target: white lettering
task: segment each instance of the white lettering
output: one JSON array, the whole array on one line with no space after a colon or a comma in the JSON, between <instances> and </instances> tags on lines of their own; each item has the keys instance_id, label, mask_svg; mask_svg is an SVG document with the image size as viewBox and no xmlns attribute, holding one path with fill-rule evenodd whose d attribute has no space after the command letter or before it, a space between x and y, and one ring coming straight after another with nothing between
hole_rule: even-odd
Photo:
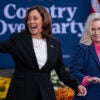
<instances>
[{"instance_id":1,"label":"white lettering","mask_svg":"<svg viewBox=\"0 0 100 100\"><path fill-rule=\"evenodd\" d=\"M53 25L52 23L52 33L55 34L60 34L60 29L61 31L60 26L58 23L54 23Z\"/></svg>"},{"instance_id":2,"label":"white lettering","mask_svg":"<svg viewBox=\"0 0 100 100\"><path fill-rule=\"evenodd\" d=\"M25 25L23 24L8 24L8 27L11 33L15 32L15 31L19 32L25 28Z\"/></svg>"},{"instance_id":3,"label":"white lettering","mask_svg":"<svg viewBox=\"0 0 100 100\"><path fill-rule=\"evenodd\" d=\"M19 32L20 32L20 31L25 29L25 25L23 23L19 24L17 23L13 24L11 23L7 24L5 21L1 20L0 21L0 27L1 25L0 31L0 35L3 35L9 30L11 34L16 31Z\"/></svg>"},{"instance_id":4,"label":"white lettering","mask_svg":"<svg viewBox=\"0 0 100 100\"><path fill-rule=\"evenodd\" d=\"M56 10L58 9L53 5L54 6L50 7L50 11L52 11L50 13L52 17L52 18L56 18L57 17L55 9Z\"/></svg>"},{"instance_id":5,"label":"white lettering","mask_svg":"<svg viewBox=\"0 0 100 100\"><path fill-rule=\"evenodd\" d=\"M70 21L74 18L77 8L78 7L71 8L73 7L67 7L67 10L70 17L66 19L66 21Z\"/></svg>"},{"instance_id":6,"label":"white lettering","mask_svg":"<svg viewBox=\"0 0 100 100\"><path fill-rule=\"evenodd\" d=\"M68 34L68 32L67 32L70 28L70 34L77 34L78 37L81 37L84 29L84 27L83 23L77 23L74 21L73 21L69 23L58 23L60 24L56 23L53 23L52 26L52 33L55 34ZM79 32L80 32L80 33L79 34Z\"/></svg>"},{"instance_id":7,"label":"white lettering","mask_svg":"<svg viewBox=\"0 0 100 100\"><path fill-rule=\"evenodd\" d=\"M2 20L0 20L1 27L2 31L1 29L0 34L1 35L5 34L6 30L7 32L7 27L6 23Z\"/></svg>"},{"instance_id":8,"label":"white lettering","mask_svg":"<svg viewBox=\"0 0 100 100\"><path fill-rule=\"evenodd\" d=\"M74 22L76 21L72 21L70 24L71 28L70 26L72 34L76 34L77 30L76 32L76 27L77 23Z\"/></svg>"},{"instance_id":9,"label":"white lettering","mask_svg":"<svg viewBox=\"0 0 100 100\"><path fill-rule=\"evenodd\" d=\"M52 24L52 33L55 34L74 34L78 36L79 37L81 37L84 29L84 26L82 22L75 22L75 21L74 17L76 13L78 8L76 7L57 7L54 5L53 4L50 8L46 8L47 10L50 14L53 19L54 19ZM15 18L21 19L21 20L25 18L26 12L29 8L30 7L24 8L18 8L17 9L16 4L7 4L4 8L4 14L5 18L9 20L9 19L13 19L16 20ZM22 23L14 23L14 20L13 23L7 23L7 20L6 22L2 20L0 20L0 25L1 23L2 28L0 28L0 35L1 35L5 34L8 30L12 33L16 31L20 32L21 30L25 29L25 25ZM56 19L56 22L53 22L55 21ZM60 19L62 20L59 20Z\"/></svg>"},{"instance_id":10,"label":"white lettering","mask_svg":"<svg viewBox=\"0 0 100 100\"><path fill-rule=\"evenodd\" d=\"M17 10L16 14L19 19L21 19L25 18L26 12L27 11L23 8L21 8Z\"/></svg>"},{"instance_id":11,"label":"white lettering","mask_svg":"<svg viewBox=\"0 0 100 100\"><path fill-rule=\"evenodd\" d=\"M79 34L78 32L78 37L82 37L82 35L84 31L84 23L77 23L81 32Z\"/></svg>"},{"instance_id":12,"label":"white lettering","mask_svg":"<svg viewBox=\"0 0 100 100\"><path fill-rule=\"evenodd\" d=\"M24 9L26 8L20 8L16 9L16 5L14 4L9 4L5 6L4 11L4 16L9 19L14 19L16 17L20 19L26 18L25 17L27 9L30 9L28 8ZM12 12L13 12L13 13L12 14Z\"/></svg>"},{"instance_id":13,"label":"white lettering","mask_svg":"<svg viewBox=\"0 0 100 100\"><path fill-rule=\"evenodd\" d=\"M15 11L16 7L14 4L7 4L9 5L5 6L4 10L4 14L6 18L11 19L15 18L16 15L15 14L11 15L10 12L10 7L12 10L12 7ZM13 12L15 12L14 10Z\"/></svg>"},{"instance_id":14,"label":"white lettering","mask_svg":"<svg viewBox=\"0 0 100 100\"><path fill-rule=\"evenodd\" d=\"M67 32L67 28L68 28L70 24L68 23L61 23L61 28L62 26L61 33L66 34Z\"/></svg>"},{"instance_id":15,"label":"white lettering","mask_svg":"<svg viewBox=\"0 0 100 100\"><path fill-rule=\"evenodd\" d=\"M8 24L8 28L10 29L11 33L15 32L16 28L17 28L18 24Z\"/></svg>"},{"instance_id":16,"label":"white lettering","mask_svg":"<svg viewBox=\"0 0 100 100\"><path fill-rule=\"evenodd\" d=\"M23 24L19 24L17 30L19 33L20 31L25 29L25 25L22 23Z\"/></svg>"},{"instance_id":17,"label":"white lettering","mask_svg":"<svg viewBox=\"0 0 100 100\"><path fill-rule=\"evenodd\" d=\"M59 14L58 12L58 18L63 18L63 13L66 9L67 8L63 8L59 7L58 10Z\"/></svg>"}]
</instances>

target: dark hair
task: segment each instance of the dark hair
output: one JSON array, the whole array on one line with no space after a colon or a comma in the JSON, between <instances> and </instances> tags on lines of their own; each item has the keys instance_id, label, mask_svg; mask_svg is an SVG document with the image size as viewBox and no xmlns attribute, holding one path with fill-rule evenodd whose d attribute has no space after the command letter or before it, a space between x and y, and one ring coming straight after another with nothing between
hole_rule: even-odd
<instances>
[{"instance_id":1,"label":"dark hair","mask_svg":"<svg viewBox=\"0 0 100 100\"><path fill-rule=\"evenodd\" d=\"M27 24L28 17L30 12L34 10L37 10L40 14L42 18L43 22L42 29L42 33L41 33L43 38L50 36L51 32L51 26L52 22L51 17L45 7L41 6L34 6L29 9L28 10L26 13L25 22L25 31L29 33L29 30Z\"/></svg>"}]
</instances>

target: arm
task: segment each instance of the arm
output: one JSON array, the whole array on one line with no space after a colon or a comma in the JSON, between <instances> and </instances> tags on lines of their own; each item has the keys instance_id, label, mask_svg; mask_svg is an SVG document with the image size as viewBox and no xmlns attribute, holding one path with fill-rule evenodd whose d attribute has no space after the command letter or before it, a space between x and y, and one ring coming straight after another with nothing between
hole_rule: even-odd
<instances>
[{"instance_id":1,"label":"arm","mask_svg":"<svg viewBox=\"0 0 100 100\"><path fill-rule=\"evenodd\" d=\"M13 46L14 35L12 35L11 38L10 38L6 40L0 41L0 52L6 53L10 53L14 51L13 50L14 46L13 48L14 44Z\"/></svg>"},{"instance_id":2,"label":"arm","mask_svg":"<svg viewBox=\"0 0 100 100\"><path fill-rule=\"evenodd\" d=\"M92 82L95 83L100 83L100 79L97 77L91 77L90 75L86 75L84 74L84 70L87 69L85 68L89 66L85 66L85 61L86 63L85 58L88 48L88 46L81 44L80 44L76 46L74 50L74 52L71 63L70 69L73 75L78 78L78 79L81 83L82 85L86 86L90 85L88 84Z\"/></svg>"},{"instance_id":3,"label":"arm","mask_svg":"<svg viewBox=\"0 0 100 100\"><path fill-rule=\"evenodd\" d=\"M98 77L85 76L82 81L82 83L81 81L82 85L87 86L90 84L88 83L99 83L100 85L100 78Z\"/></svg>"},{"instance_id":4,"label":"arm","mask_svg":"<svg viewBox=\"0 0 100 100\"><path fill-rule=\"evenodd\" d=\"M70 87L74 90L75 90L76 93L78 93L78 96L85 96L87 93L87 91L85 87L81 85L80 84L76 78L72 76L68 70L66 70L65 66L64 66L62 57L61 46L59 42L58 46L60 47L56 50L58 50L58 56L59 54L58 58L57 65L56 63L55 69L58 75L60 80L66 84L66 85Z\"/></svg>"},{"instance_id":5,"label":"arm","mask_svg":"<svg viewBox=\"0 0 100 100\"><path fill-rule=\"evenodd\" d=\"M59 42L57 45L58 46L57 50L58 56L57 62L55 68L56 73L57 72L59 79L63 82L68 86L75 90L76 92L77 90L77 88L80 83L76 80L76 78L72 76L68 70L66 70L66 68L63 63L62 55L61 46Z\"/></svg>"},{"instance_id":6,"label":"arm","mask_svg":"<svg viewBox=\"0 0 100 100\"><path fill-rule=\"evenodd\" d=\"M84 65L85 55L87 47L83 45L79 44L78 46L77 44L74 50L74 53L71 60L70 70L73 75L78 78L78 79L81 83L82 81L85 76L83 72Z\"/></svg>"}]
</instances>

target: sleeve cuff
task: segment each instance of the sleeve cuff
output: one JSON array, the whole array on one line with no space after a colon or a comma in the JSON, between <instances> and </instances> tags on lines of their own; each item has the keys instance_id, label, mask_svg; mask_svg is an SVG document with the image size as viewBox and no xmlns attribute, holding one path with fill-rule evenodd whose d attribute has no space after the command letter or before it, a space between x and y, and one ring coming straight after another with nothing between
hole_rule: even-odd
<instances>
[{"instance_id":1,"label":"sleeve cuff","mask_svg":"<svg viewBox=\"0 0 100 100\"><path fill-rule=\"evenodd\" d=\"M92 76L85 76L82 81L81 84L84 86L88 86L89 84L87 81L87 79L91 77Z\"/></svg>"}]
</instances>

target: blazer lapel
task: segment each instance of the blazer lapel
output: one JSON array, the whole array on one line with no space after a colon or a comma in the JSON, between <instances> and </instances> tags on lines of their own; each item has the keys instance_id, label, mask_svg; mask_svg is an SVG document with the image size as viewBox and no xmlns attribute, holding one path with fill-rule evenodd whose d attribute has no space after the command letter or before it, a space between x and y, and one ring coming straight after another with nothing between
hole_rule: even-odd
<instances>
[{"instance_id":1,"label":"blazer lapel","mask_svg":"<svg viewBox=\"0 0 100 100\"><path fill-rule=\"evenodd\" d=\"M53 52L54 48L54 44L50 38L47 38L47 52L48 60L47 61L50 59L52 59Z\"/></svg>"},{"instance_id":2,"label":"blazer lapel","mask_svg":"<svg viewBox=\"0 0 100 100\"><path fill-rule=\"evenodd\" d=\"M28 54L30 57L29 61L30 60L32 60L33 64L34 62L34 67L35 65L37 69L39 69L36 57L33 46L32 39L30 34L26 34L25 38L24 36L25 40L25 44L24 44L26 51L27 49Z\"/></svg>"},{"instance_id":3,"label":"blazer lapel","mask_svg":"<svg viewBox=\"0 0 100 100\"><path fill-rule=\"evenodd\" d=\"M48 38L46 38L47 44L47 61L43 67L42 66L42 71L46 66L49 67L50 66L49 62L52 58L53 59L54 56L51 56L55 54L53 54L55 46L54 48L54 42L52 42L52 39Z\"/></svg>"},{"instance_id":4,"label":"blazer lapel","mask_svg":"<svg viewBox=\"0 0 100 100\"><path fill-rule=\"evenodd\" d=\"M96 51L94 45L93 47L93 43L90 47L90 51L92 56L93 56L93 58L97 63L99 66L100 64Z\"/></svg>"},{"instance_id":5,"label":"blazer lapel","mask_svg":"<svg viewBox=\"0 0 100 100\"><path fill-rule=\"evenodd\" d=\"M29 57L30 55L30 61L31 59L34 64L34 67L35 65L38 71L39 69L39 68L38 64L34 50L32 42L32 39L30 34L28 34L24 37L25 39L25 44L24 45L26 50L27 50ZM54 46L54 41L53 43L52 39L48 38L46 38L47 44L47 61L43 67L41 68L43 69L47 66L49 66L49 60L54 58L51 56L54 55L54 51L55 47Z\"/></svg>"}]
</instances>

